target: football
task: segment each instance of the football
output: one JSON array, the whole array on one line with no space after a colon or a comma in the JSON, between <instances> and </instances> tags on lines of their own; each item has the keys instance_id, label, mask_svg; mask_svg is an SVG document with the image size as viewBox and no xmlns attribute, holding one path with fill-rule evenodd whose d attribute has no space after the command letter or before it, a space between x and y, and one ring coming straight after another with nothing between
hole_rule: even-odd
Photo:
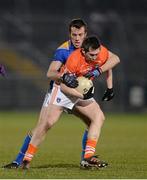
<instances>
[{"instance_id":1,"label":"football","mask_svg":"<svg viewBox=\"0 0 147 180\"><path fill-rule=\"evenodd\" d=\"M93 83L90 79L86 78L83 76L77 78L79 84L77 88L75 89L82 94L86 94L89 90L92 86L93 88Z\"/></svg>"}]
</instances>

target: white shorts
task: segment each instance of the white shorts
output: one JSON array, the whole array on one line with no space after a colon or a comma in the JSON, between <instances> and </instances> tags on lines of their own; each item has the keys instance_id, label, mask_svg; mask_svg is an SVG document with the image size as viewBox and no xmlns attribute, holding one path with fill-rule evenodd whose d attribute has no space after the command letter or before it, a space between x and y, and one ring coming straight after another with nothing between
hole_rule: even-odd
<instances>
[{"instance_id":1,"label":"white shorts","mask_svg":"<svg viewBox=\"0 0 147 180\"><path fill-rule=\"evenodd\" d=\"M75 97L68 96L66 95L62 92L61 93L60 86L55 84L54 83L53 90L52 88L51 92L48 92L45 97L43 104L44 107L46 107L50 104L52 104L63 107L67 109L71 109L69 110L73 109L74 105L80 101L94 101L94 99L92 98L87 100L83 100L79 98Z\"/></svg>"}]
</instances>

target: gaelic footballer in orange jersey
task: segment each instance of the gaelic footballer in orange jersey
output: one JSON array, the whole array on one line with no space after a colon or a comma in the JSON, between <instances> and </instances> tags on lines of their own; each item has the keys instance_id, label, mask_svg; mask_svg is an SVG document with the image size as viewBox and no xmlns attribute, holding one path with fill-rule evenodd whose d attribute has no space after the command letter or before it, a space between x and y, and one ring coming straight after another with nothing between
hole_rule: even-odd
<instances>
[{"instance_id":1,"label":"gaelic footballer in orange jersey","mask_svg":"<svg viewBox=\"0 0 147 180\"><path fill-rule=\"evenodd\" d=\"M109 53L106 47L102 46L99 42L99 40L95 37L89 37L85 39L82 45L82 48L78 49L71 53L71 55L69 56L67 61L61 72L64 73L70 73L74 74L78 77L79 76L84 76L89 72L93 72L96 70L97 73L101 73L101 71L100 67L104 64L105 64L109 57ZM98 75L93 77L93 78L99 76L99 74L96 74Z\"/></svg>"},{"instance_id":2,"label":"gaelic footballer in orange jersey","mask_svg":"<svg viewBox=\"0 0 147 180\"><path fill-rule=\"evenodd\" d=\"M92 59L88 60L90 59L86 58L87 53L90 53L90 51L86 52L81 48L74 51L69 57L64 67L64 72L67 72L75 74L78 78L78 76L82 76L91 71L99 67L99 68L107 61L108 57L108 49L101 45L100 46L97 50L98 51L95 56L96 56L95 59ZM95 51L94 49L90 49L93 51L93 50ZM93 55L92 53L93 57L94 58L94 54Z\"/></svg>"}]
</instances>

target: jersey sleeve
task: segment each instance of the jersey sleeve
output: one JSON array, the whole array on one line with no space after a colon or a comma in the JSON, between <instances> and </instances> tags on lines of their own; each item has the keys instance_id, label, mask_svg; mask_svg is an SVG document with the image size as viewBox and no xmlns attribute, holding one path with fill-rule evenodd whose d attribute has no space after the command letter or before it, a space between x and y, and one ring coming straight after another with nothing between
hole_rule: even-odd
<instances>
[{"instance_id":1,"label":"jersey sleeve","mask_svg":"<svg viewBox=\"0 0 147 180\"><path fill-rule=\"evenodd\" d=\"M100 66L101 66L108 60L109 52L108 54L108 49L105 47L101 45L101 50L99 54L99 57L98 57L100 61Z\"/></svg>"},{"instance_id":2,"label":"jersey sleeve","mask_svg":"<svg viewBox=\"0 0 147 180\"><path fill-rule=\"evenodd\" d=\"M64 64L66 60L64 49L57 49L55 52L53 59L55 61L59 61Z\"/></svg>"}]
</instances>

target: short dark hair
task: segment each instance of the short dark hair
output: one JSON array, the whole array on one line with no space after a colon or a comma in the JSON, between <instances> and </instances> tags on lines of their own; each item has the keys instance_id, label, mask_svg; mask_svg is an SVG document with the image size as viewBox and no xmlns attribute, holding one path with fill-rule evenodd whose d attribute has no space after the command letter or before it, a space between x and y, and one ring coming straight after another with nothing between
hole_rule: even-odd
<instances>
[{"instance_id":1,"label":"short dark hair","mask_svg":"<svg viewBox=\"0 0 147 180\"><path fill-rule=\"evenodd\" d=\"M87 32L87 25L85 21L79 18L75 19L73 19L69 24L69 32L71 32L71 27L76 27L74 28L81 29L79 28L83 27L85 28L85 32Z\"/></svg>"},{"instance_id":2,"label":"short dark hair","mask_svg":"<svg viewBox=\"0 0 147 180\"><path fill-rule=\"evenodd\" d=\"M87 52L89 51L89 48L91 48L95 50L96 49L100 47L100 43L99 39L95 36L91 36L89 37L88 37L83 41L81 49L82 47L86 53Z\"/></svg>"}]
</instances>

